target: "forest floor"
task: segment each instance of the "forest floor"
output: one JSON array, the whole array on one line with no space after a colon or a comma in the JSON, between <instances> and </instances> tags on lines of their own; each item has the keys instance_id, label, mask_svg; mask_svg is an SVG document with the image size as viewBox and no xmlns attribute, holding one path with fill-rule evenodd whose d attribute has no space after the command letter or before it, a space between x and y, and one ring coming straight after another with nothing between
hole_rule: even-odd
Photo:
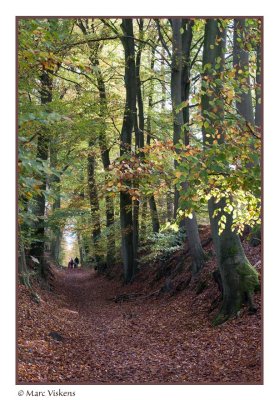
<instances>
[{"instance_id":1,"label":"forest floor","mask_svg":"<svg viewBox=\"0 0 279 400\"><path fill-rule=\"evenodd\" d=\"M216 284L212 278L212 272L215 267L214 256L209 260L199 277L190 280L189 262L186 249L173 255L168 261L167 267L162 275L162 262L142 268L136 281L130 285L124 286L119 279L109 279L92 270L64 270L53 267L54 287L52 291L47 290L34 283L34 288L41 298L39 305L31 300L30 291L20 284L18 290L17 332L18 336L18 383L97 384L198 384L203 383L262 384L261 366L262 362L261 349L262 340L261 323L261 294L256 294L255 299L258 309L257 314L250 314L245 307L239 316L217 327L212 327L212 320L217 311L219 292ZM244 241L245 251L250 261L260 273L260 247L251 247ZM210 251L213 243L206 243L206 250Z\"/></svg>"}]
</instances>

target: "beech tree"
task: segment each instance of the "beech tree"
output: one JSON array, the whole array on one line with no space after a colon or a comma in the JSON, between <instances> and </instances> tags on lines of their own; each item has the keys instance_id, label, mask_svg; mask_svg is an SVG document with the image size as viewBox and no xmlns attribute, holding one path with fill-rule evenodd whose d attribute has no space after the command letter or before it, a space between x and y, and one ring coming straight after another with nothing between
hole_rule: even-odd
<instances>
[{"instance_id":1,"label":"beech tree","mask_svg":"<svg viewBox=\"0 0 279 400\"><path fill-rule=\"evenodd\" d=\"M136 111L136 79L135 56L135 51L133 33L133 24L132 19L123 19L122 21L121 28L123 32L121 39L124 48L125 58L125 77L126 99L123 123L121 132L120 155L128 157L131 155L132 131L134 126ZM134 251L134 237L132 207L132 199L128 191L120 191L120 214L122 241L122 246L124 269L124 278L126 283L130 282L134 275L135 264ZM130 182L123 182L125 183L130 184Z\"/></svg>"},{"instance_id":2,"label":"beech tree","mask_svg":"<svg viewBox=\"0 0 279 400\"><path fill-rule=\"evenodd\" d=\"M252 297L259 284L257 274L247 259L243 250L239 236L233 229L233 209L228 206L226 194L218 198L213 196L208 200L208 205L211 228L218 264L218 268L221 275L223 290L223 301L219 314L214 323L220 323L238 311L241 307L243 302L248 300L250 304L250 309L254 310ZM204 120L203 127L203 140L204 146L221 146L225 143L226 137L226 132L224 128L224 103L222 99L223 83L221 78L224 67L224 59L226 48L226 28L219 19L211 19L206 21L205 29L203 59L203 74L202 89L204 94L202 96L202 111ZM213 134L217 131L217 140L213 138ZM220 231L221 221L223 223L221 233Z\"/></svg>"}]
</instances>

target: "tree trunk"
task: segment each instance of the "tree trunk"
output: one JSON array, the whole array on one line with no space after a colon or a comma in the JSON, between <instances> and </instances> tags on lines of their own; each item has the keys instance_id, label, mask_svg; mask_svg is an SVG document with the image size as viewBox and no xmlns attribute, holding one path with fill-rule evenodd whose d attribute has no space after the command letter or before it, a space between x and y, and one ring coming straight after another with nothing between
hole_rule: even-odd
<instances>
[{"instance_id":1,"label":"tree trunk","mask_svg":"<svg viewBox=\"0 0 279 400\"><path fill-rule=\"evenodd\" d=\"M181 104L182 92L181 94L182 71L182 38L181 34L182 24L182 19L172 19L172 30L173 34L172 47L172 57L171 80L171 93L172 103L173 125L173 141L174 145L178 144L180 139L182 139L181 135L183 122L183 115L181 111L179 112L176 111L176 107ZM174 198L174 219L176 219L179 201L179 189L177 185L175 185ZM178 163L175 159L174 164L174 168L177 168Z\"/></svg>"},{"instance_id":2,"label":"tree trunk","mask_svg":"<svg viewBox=\"0 0 279 400\"><path fill-rule=\"evenodd\" d=\"M220 311L214 322L216 324L222 323L231 316L238 312L245 300L248 300L251 309L253 309L252 297L255 289L258 287L258 280L257 273L250 264L245 255L238 235L232 231L232 214L225 213L224 208L227 200L223 198L218 204L215 199L211 198L208 203L210 221L213 240L217 258L218 268L221 274L223 290L223 299ZM217 112L215 109L215 115L218 115L219 119L210 121L210 127L203 127L203 141L207 146L212 144L212 139L207 139L206 134L210 132L209 128L213 127L220 133L219 144L224 143L225 133L222 128L222 123L224 116L224 106L221 100L222 83L221 85L221 74L224 63L224 55L226 32L225 28L222 33L218 26L218 20L214 19L206 20L205 31L203 61L203 66L210 63L212 68L206 71L207 79L202 79L202 90L206 93L202 95L202 112L204 119L208 119L208 112L213 112L212 109L218 107ZM219 222L222 216L226 217L225 228L219 235ZM217 58L221 58L221 68L215 68ZM221 210L214 218L213 216L215 209ZM216 86L209 86L212 79ZM218 98L218 106L213 102Z\"/></svg>"},{"instance_id":3,"label":"tree trunk","mask_svg":"<svg viewBox=\"0 0 279 400\"><path fill-rule=\"evenodd\" d=\"M166 221L164 222L170 221L172 220L174 213L174 204L173 197L171 191L171 184L168 184L168 189L166 193ZM161 107L163 115L165 115L166 111L166 96L167 92L166 89L166 85L165 78L166 80L165 73L166 75L165 68L165 61L162 57L161 64L161 73L162 79L161 83L162 91L162 100ZM165 55L165 51L163 47L162 52L163 58ZM153 67L154 69L154 64Z\"/></svg>"},{"instance_id":4,"label":"tree trunk","mask_svg":"<svg viewBox=\"0 0 279 400\"><path fill-rule=\"evenodd\" d=\"M44 193L46 189L47 176L45 172L43 176L40 177L41 182L40 189L43 193L40 194L35 197L34 200L35 205L33 211L34 215L38 218L34 231L34 235L36 239L31 245L30 254L37 258L40 263L40 273L41 277L45 278L44 261L45 230L45 225L44 221L46 200ZM40 78L41 88L40 90L41 102L42 105L46 105L52 101L52 79L47 71L43 71ZM38 135L37 152L37 158L43 161L48 161L49 141L48 133L46 128L42 128Z\"/></svg>"},{"instance_id":5,"label":"tree trunk","mask_svg":"<svg viewBox=\"0 0 279 400\"><path fill-rule=\"evenodd\" d=\"M182 85L181 96L181 101L187 104L183 109L184 133L184 144L188 146L190 142L189 137L189 132L190 110L189 104L190 96L190 85L191 63L190 52L192 41L193 34L192 29L195 21L186 19L182 21L182 26L183 30L182 37L182 53L183 51L182 58L183 56L182 63L182 74L181 81Z\"/></svg>"},{"instance_id":6,"label":"tree trunk","mask_svg":"<svg viewBox=\"0 0 279 400\"><path fill-rule=\"evenodd\" d=\"M56 221L55 215L54 217L54 222L51 229L52 231L52 237L50 245L50 252L53 259L59 264L60 245L62 237L60 226ZM60 193L61 187L61 180L60 176L53 175L50 180L50 186L55 196L54 202L52 206L52 214L55 214L56 210L59 210L61 206L61 197ZM57 147L56 149L57 143L53 140L50 145L50 166L53 168L57 168Z\"/></svg>"},{"instance_id":7,"label":"tree trunk","mask_svg":"<svg viewBox=\"0 0 279 400\"><path fill-rule=\"evenodd\" d=\"M132 132L135 120L136 102L136 81L135 58L133 27L132 19L122 19L121 28L123 32L121 39L124 48L125 58L125 77L126 99L124 115L121 133L120 155L130 157L131 155ZM132 212L132 200L128 191L120 191L120 215L122 242L122 251L124 267L124 279L125 283L129 283L133 279L135 263L134 256L133 219ZM129 185L129 181L124 182L124 184Z\"/></svg>"},{"instance_id":8,"label":"tree trunk","mask_svg":"<svg viewBox=\"0 0 279 400\"><path fill-rule=\"evenodd\" d=\"M79 250L80 256L80 265L82 266L84 262L84 251L83 247L82 238L80 233L77 233L77 237Z\"/></svg>"},{"instance_id":9,"label":"tree trunk","mask_svg":"<svg viewBox=\"0 0 279 400\"><path fill-rule=\"evenodd\" d=\"M140 239L141 243L144 243L146 238L146 231L147 227L146 223L147 207L147 203L146 199L144 199L142 204L141 213L141 217L140 234Z\"/></svg>"},{"instance_id":10,"label":"tree trunk","mask_svg":"<svg viewBox=\"0 0 279 400\"><path fill-rule=\"evenodd\" d=\"M148 200L151 214L153 233L157 233L160 229L160 225L159 220L154 194L152 194ZM152 130L151 121L151 115L153 99L153 93L154 91L153 82L151 82L151 87L150 92L148 98L148 108L146 125L147 137L147 145L150 145L151 141L151 134ZM155 57L155 50L153 49L152 48L150 65L151 71L154 71Z\"/></svg>"},{"instance_id":11,"label":"tree trunk","mask_svg":"<svg viewBox=\"0 0 279 400\"><path fill-rule=\"evenodd\" d=\"M153 194L149 199L149 207L150 207L152 223L153 233L158 233L160 229L160 224L159 220L158 213L154 196Z\"/></svg>"},{"instance_id":12,"label":"tree trunk","mask_svg":"<svg viewBox=\"0 0 279 400\"><path fill-rule=\"evenodd\" d=\"M192 37L192 21L188 20L179 20L172 20L173 36L173 50L172 71L171 80L172 102L174 125L174 144L177 144L180 139L183 139L185 145L189 145L189 107L185 106L184 111L176 111L177 107L184 101L189 102L190 86L190 52ZM194 274L200 271L204 263L205 257L201 244L195 212L192 219L186 217L185 224L189 248L192 260L192 273ZM188 188L188 183L185 181L180 188L175 186L175 211L174 209L175 218L179 202L179 196L181 190L186 193ZM184 136L182 126L185 125L184 132ZM183 34L181 34L181 28L183 28ZM175 162L175 168L179 165Z\"/></svg>"},{"instance_id":13,"label":"tree trunk","mask_svg":"<svg viewBox=\"0 0 279 400\"><path fill-rule=\"evenodd\" d=\"M92 223L93 227L92 234L92 240L94 253L94 257L96 262L97 268L100 266L102 260L100 248L101 225L98 193L97 186L95 178L96 160L94 150L94 142L90 140L89 144L88 165L88 178L89 196L91 209Z\"/></svg>"}]
</instances>

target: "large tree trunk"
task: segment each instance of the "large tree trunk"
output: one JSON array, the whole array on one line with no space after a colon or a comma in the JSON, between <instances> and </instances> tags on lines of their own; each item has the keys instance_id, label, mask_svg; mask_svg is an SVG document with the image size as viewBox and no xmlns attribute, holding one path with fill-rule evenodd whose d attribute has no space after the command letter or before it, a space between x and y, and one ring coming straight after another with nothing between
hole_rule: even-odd
<instances>
[{"instance_id":1,"label":"large tree trunk","mask_svg":"<svg viewBox=\"0 0 279 400\"><path fill-rule=\"evenodd\" d=\"M218 267L221 276L223 289L223 299L220 311L214 322L216 324L223 322L238 311L245 300L249 301L251 309L253 309L252 298L254 291L258 286L258 278L256 272L247 259L245 255L238 235L232 231L232 214L225 213L224 208L227 199L223 199L217 204L215 198L211 198L208 204L212 235L217 258ZM219 108L215 113L219 118L210 121L209 127L203 127L203 141L207 146L212 144L213 139L206 137L206 134L210 134L212 127L219 132L220 136L218 140L220 144L224 142L225 137L225 133L222 128L222 123L224 116L224 107L221 94L222 89L221 78L221 74L224 63L224 55L226 32L225 28L222 33L218 26L218 20L214 19L206 20L205 31L203 61L203 66L210 63L212 68L206 71L207 79L202 79L202 90L206 93L202 95L202 113L204 118L208 119L208 112L213 112L213 108ZM225 228L219 235L219 222L222 216L226 217ZM221 58L221 68L216 69L216 58ZM220 212L214 217L214 211L220 208ZM209 85L212 79L216 86ZM213 101L218 99L218 105Z\"/></svg>"},{"instance_id":2,"label":"large tree trunk","mask_svg":"<svg viewBox=\"0 0 279 400\"><path fill-rule=\"evenodd\" d=\"M192 37L192 21L188 20L183 20L178 19L172 21L173 37L173 52L172 69L171 82L172 102L174 125L174 144L177 144L180 139L183 139L185 145L189 145L189 106L185 107L184 111L176 111L177 107L184 101L189 102L190 86L190 52ZM192 219L186 218L184 222L185 224L190 252L192 260L192 273L194 274L200 271L204 263L205 257L201 244L195 212ZM187 192L188 184L185 180L181 187L175 186L175 217L178 208L180 191ZM183 138L182 135L183 131L182 126L185 125ZM177 162L174 163L176 168L178 166ZM180 33L183 27L183 35Z\"/></svg>"},{"instance_id":3,"label":"large tree trunk","mask_svg":"<svg viewBox=\"0 0 279 400\"><path fill-rule=\"evenodd\" d=\"M136 151L144 147L144 111L142 95L141 86L140 71L141 63L142 43L140 42L138 46L138 49L135 60L136 86L136 97L138 108L138 113L136 109L134 118L135 144ZM135 264L136 269L139 241L139 225L140 207L140 203L138 199L134 199L133 202L133 241ZM142 39L143 33L143 19L140 19L139 24L139 38ZM136 178L134 181L134 188L139 188L139 183ZM140 151L138 155L141 159L144 153Z\"/></svg>"},{"instance_id":4,"label":"large tree trunk","mask_svg":"<svg viewBox=\"0 0 279 400\"><path fill-rule=\"evenodd\" d=\"M34 207L33 211L34 215L38 218L34 231L34 235L36 239L31 245L30 254L37 258L40 263L40 275L45 279L44 260L45 230L45 225L44 221L46 200L44 193L46 189L47 176L45 172L40 178L41 184L39 189L43 192L34 198ZM52 101L52 79L47 71L43 71L40 78L41 87L40 91L41 99L41 104L44 106ZM37 150L37 158L43 161L48 161L49 144L49 140L48 133L46 128L41 128L41 129L38 135Z\"/></svg>"},{"instance_id":5,"label":"large tree trunk","mask_svg":"<svg viewBox=\"0 0 279 400\"><path fill-rule=\"evenodd\" d=\"M123 19L121 25L123 33L121 40L124 48L125 58L125 77L126 99L123 123L121 133L120 155L129 157L131 154L132 132L135 120L136 104L136 83L135 56L133 30L133 24L132 19ZM124 277L125 283L129 283L133 279L135 263L134 256L133 222L132 207L132 199L130 194L126 191L120 191L120 215L122 242L122 251L124 267ZM130 185L130 182L124 182L124 184Z\"/></svg>"}]
</instances>

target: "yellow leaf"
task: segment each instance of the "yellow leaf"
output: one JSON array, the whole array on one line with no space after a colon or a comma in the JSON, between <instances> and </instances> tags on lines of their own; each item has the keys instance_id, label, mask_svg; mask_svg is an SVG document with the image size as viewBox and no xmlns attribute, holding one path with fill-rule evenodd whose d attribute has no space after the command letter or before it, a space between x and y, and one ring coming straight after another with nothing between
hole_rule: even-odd
<instances>
[{"instance_id":1,"label":"yellow leaf","mask_svg":"<svg viewBox=\"0 0 279 400\"><path fill-rule=\"evenodd\" d=\"M175 174L176 177L179 178L181 177L182 173L180 171L176 171Z\"/></svg>"}]
</instances>

